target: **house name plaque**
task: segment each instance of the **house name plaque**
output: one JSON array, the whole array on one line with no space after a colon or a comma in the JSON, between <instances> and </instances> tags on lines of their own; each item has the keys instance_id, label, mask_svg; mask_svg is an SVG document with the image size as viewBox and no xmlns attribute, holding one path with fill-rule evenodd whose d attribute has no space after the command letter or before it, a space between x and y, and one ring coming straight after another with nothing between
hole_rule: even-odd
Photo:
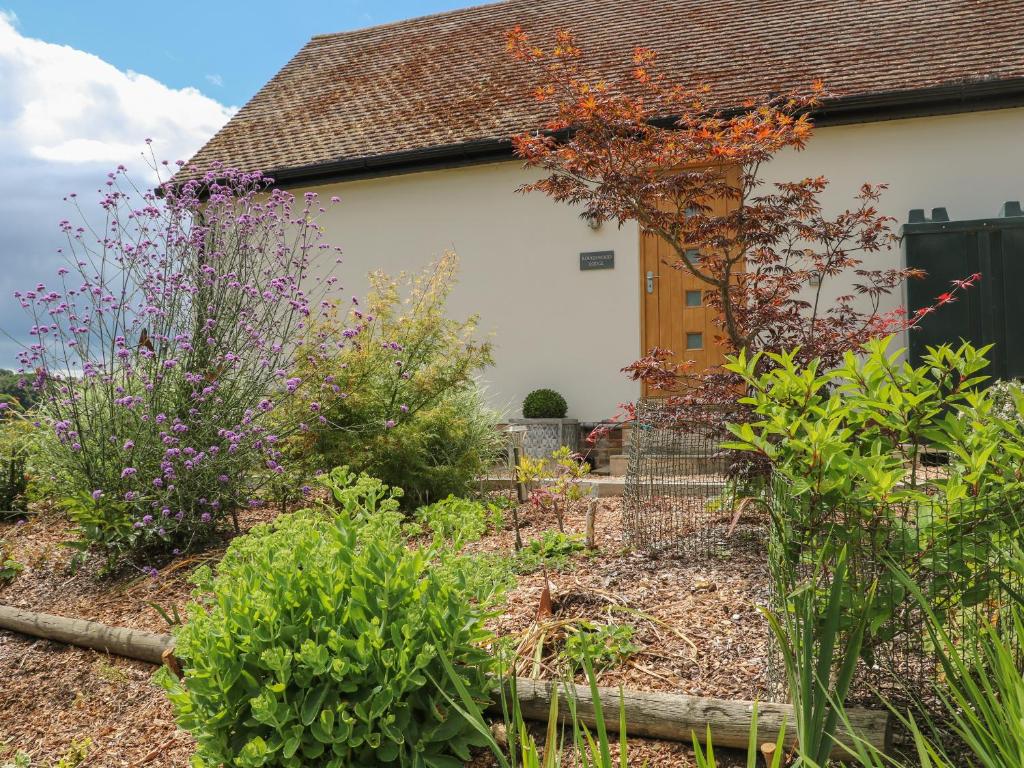
<instances>
[{"instance_id":1,"label":"house name plaque","mask_svg":"<svg viewBox=\"0 0 1024 768\"><path fill-rule=\"evenodd\" d=\"M608 250L609 251L581 252L579 255L579 266L580 270L584 271L614 268L614 251Z\"/></svg>"}]
</instances>

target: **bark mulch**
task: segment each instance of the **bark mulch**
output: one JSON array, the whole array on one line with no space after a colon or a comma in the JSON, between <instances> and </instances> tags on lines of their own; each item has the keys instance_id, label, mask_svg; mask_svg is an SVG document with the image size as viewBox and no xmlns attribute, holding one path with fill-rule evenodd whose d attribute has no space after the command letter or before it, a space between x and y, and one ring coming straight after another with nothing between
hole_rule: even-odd
<instances>
[{"instance_id":1,"label":"bark mulch","mask_svg":"<svg viewBox=\"0 0 1024 768\"><path fill-rule=\"evenodd\" d=\"M638 652L623 663L599 673L599 684L731 699L765 698L768 630L757 608L768 601L768 578L763 550L750 537L732 542L710 561L692 562L631 552L622 542L618 499L601 500L596 520L597 551L577 553L563 569L520 576L503 613L491 621L493 629L514 644L529 644L546 584L552 601L538 621L548 627L537 676L549 680L562 674L558 653L565 634L557 629L575 620L632 625ZM169 704L150 681L152 666L0 631L0 761L19 748L30 752L41 764L58 759L73 740L91 740L86 766L186 767L194 743L189 735L176 729ZM191 592L187 574L203 563L216 563L224 548L163 566L157 578L138 573L101 578L93 563L71 570L73 551L61 545L70 533L67 521L56 511L42 511L18 526L0 524L0 536L8 540L10 555L27 566L11 585L0 589L0 603L160 632L169 631L156 606L183 611ZM634 738L630 742L631 764L660 768L693 766L692 751L683 745ZM547 519L524 507L520 510L526 542L557 526L554 518ZM514 536L506 529L470 546L471 550L511 552ZM271 510L247 511L241 521L243 530L274 516ZM566 515L566 532L582 534L585 526L582 510ZM533 646L519 674L532 673ZM726 755L725 765L745 765L739 755ZM491 765L485 755L472 765Z\"/></svg>"}]
</instances>

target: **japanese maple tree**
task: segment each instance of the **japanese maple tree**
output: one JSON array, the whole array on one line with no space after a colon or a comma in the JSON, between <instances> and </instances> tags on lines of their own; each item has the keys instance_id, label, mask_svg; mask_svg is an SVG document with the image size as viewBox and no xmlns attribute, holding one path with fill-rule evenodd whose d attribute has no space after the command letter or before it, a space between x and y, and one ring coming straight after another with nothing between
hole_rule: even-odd
<instances>
[{"instance_id":1,"label":"japanese maple tree","mask_svg":"<svg viewBox=\"0 0 1024 768\"><path fill-rule=\"evenodd\" d=\"M538 68L537 99L552 103L552 116L539 130L514 137L514 149L527 166L544 170L548 175L521 187L582 208L583 215L596 221L637 222L642 232L661 238L674 254L670 267L689 273L704 286L704 302L715 311L725 353L799 349L801 359L819 358L828 367L869 339L905 328L920 318L908 318L901 309L882 311L882 299L919 271L904 268L876 269L864 266L864 255L890 249L897 241L893 219L880 213L876 204L886 185L863 184L847 210L831 217L824 212L820 198L829 182L822 176L766 185L760 175L764 166L782 151L802 151L812 134L811 109L826 96L821 82L812 84L806 94L770 95L733 106L720 103L708 87L678 85L657 71L654 51L637 48L630 69L614 82L588 73L583 52L569 32L559 33L550 49L535 47L519 27L508 34L508 50L516 58ZM671 351L656 348L625 370L653 388L695 392L680 385L680 376L699 376L701 386L698 398L707 404L735 399L732 377L720 370L696 372L676 363ZM834 279L850 289L836 298L825 287Z\"/></svg>"}]
</instances>

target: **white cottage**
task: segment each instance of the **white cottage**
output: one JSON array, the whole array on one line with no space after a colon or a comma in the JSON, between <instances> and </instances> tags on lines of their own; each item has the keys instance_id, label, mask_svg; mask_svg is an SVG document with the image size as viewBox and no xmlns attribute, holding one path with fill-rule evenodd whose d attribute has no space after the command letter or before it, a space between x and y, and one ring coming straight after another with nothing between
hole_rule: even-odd
<instances>
[{"instance_id":1,"label":"white cottage","mask_svg":"<svg viewBox=\"0 0 1024 768\"><path fill-rule=\"evenodd\" d=\"M954 220L993 217L1005 201L1024 198L1024 17L1016 3L998 0L511 0L372 28L314 37L191 161L188 171L199 171L219 160L237 167L262 170L292 190L342 198L325 219L331 241L344 246L346 291L361 293L369 270L417 270L449 247L461 256L462 277L449 306L456 317L480 312L484 329L494 334L497 364L487 375L496 404L517 407L526 391L549 386L566 395L572 416L588 422L605 418L640 391L618 371L651 345L672 346L667 325L676 325L685 300L658 280L649 291L645 273L659 270L635 226L591 228L577 213L540 195L520 196L514 190L532 177L511 154L510 136L540 125L548 108L532 99L530 72L505 52L505 33L518 24L537 40L550 40L556 28L575 31L591 65L618 75L628 66L633 48L641 44L659 52L661 68L682 82L704 82L732 103L769 91L805 89L817 77L836 95L815 114L818 129L806 152L781 155L764 171L767 182L823 175L832 181L823 201L831 214L846 208L862 182L889 184L882 211L905 223L909 210L944 206ZM581 253L607 252L598 269L581 269ZM905 254L897 250L879 256L876 263L900 264ZM699 311L684 322L703 323Z\"/></svg>"}]
</instances>

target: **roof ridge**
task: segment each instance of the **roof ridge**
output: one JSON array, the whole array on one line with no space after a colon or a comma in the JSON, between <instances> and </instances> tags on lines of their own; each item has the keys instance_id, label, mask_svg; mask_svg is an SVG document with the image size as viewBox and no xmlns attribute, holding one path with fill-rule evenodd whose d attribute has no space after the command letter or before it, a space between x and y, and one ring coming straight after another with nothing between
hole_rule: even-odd
<instances>
[{"instance_id":1,"label":"roof ridge","mask_svg":"<svg viewBox=\"0 0 1024 768\"><path fill-rule=\"evenodd\" d=\"M316 34L311 37L309 41L342 37L405 25L412 25L418 22L424 22L444 17L470 13L500 5L513 5L517 0L491 0L491 2L483 2L460 8L456 8L388 22L334 32Z\"/></svg>"}]
</instances>

